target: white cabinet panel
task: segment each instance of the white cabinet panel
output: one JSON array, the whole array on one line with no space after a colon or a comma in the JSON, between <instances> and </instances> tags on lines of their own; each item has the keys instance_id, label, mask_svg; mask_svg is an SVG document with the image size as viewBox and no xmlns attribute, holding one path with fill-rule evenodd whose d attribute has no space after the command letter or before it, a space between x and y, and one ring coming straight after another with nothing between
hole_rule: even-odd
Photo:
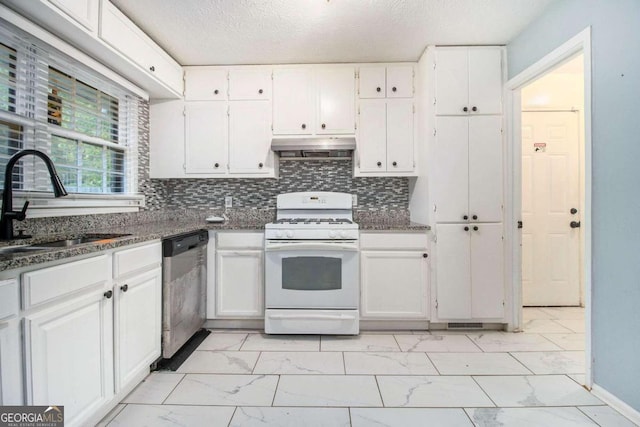
<instances>
[{"instance_id":1,"label":"white cabinet panel","mask_svg":"<svg viewBox=\"0 0 640 427\"><path fill-rule=\"evenodd\" d=\"M227 170L228 120L228 108L225 102L204 102L202 103L188 103L185 112L185 150L186 172L192 174L204 173L209 174L224 174Z\"/></svg>"},{"instance_id":2,"label":"white cabinet panel","mask_svg":"<svg viewBox=\"0 0 640 427\"><path fill-rule=\"evenodd\" d=\"M474 48L469 50L469 107L472 113L479 114L502 114L502 51L498 48Z\"/></svg>"},{"instance_id":3,"label":"white cabinet panel","mask_svg":"<svg viewBox=\"0 0 640 427\"><path fill-rule=\"evenodd\" d=\"M468 50L464 48L438 48L436 51L436 115L468 115L469 72L468 65ZM467 111L463 110L467 107Z\"/></svg>"},{"instance_id":4,"label":"white cabinet panel","mask_svg":"<svg viewBox=\"0 0 640 427\"><path fill-rule=\"evenodd\" d=\"M387 170L391 172L410 172L414 170L414 123L413 100L410 99L404 100L387 100L386 122L387 128Z\"/></svg>"},{"instance_id":5,"label":"white cabinet panel","mask_svg":"<svg viewBox=\"0 0 640 427\"><path fill-rule=\"evenodd\" d=\"M501 127L502 120L501 116L479 116L469 118L469 206L468 211L471 221L488 222L502 222L503 188L503 156Z\"/></svg>"},{"instance_id":6,"label":"white cabinet panel","mask_svg":"<svg viewBox=\"0 0 640 427\"><path fill-rule=\"evenodd\" d=\"M190 101L218 101L227 99L228 89L228 70L223 68L205 67L185 67L185 100Z\"/></svg>"},{"instance_id":7,"label":"white cabinet panel","mask_svg":"<svg viewBox=\"0 0 640 427\"><path fill-rule=\"evenodd\" d=\"M161 101L151 103L149 108L150 156L150 178L185 178L185 123L184 119L185 105L183 101Z\"/></svg>"},{"instance_id":8,"label":"white cabinet panel","mask_svg":"<svg viewBox=\"0 0 640 427\"><path fill-rule=\"evenodd\" d=\"M357 144L358 144L359 167L361 172L377 172L386 171L387 167L387 151L386 100L364 100L360 101L359 110L359 124Z\"/></svg>"},{"instance_id":9,"label":"white cabinet panel","mask_svg":"<svg viewBox=\"0 0 640 427\"><path fill-rule=\"evenodd\" d=\"M432 150L433 154L431 186L433 198L433 202L436 206L435 215L438 222L455 222L464 220L464 216L468 216L469 181L468 121L467 117L436 117L436 139Z\"/></svg>"},{"instance_id":10,"label":"white cabinet panel","mask_svg":"<svg viewBox=\"0 0 640 427\"><path fill-rule=\"evenodd\" d=\"M121 250L114 253L114 260L113 264L114 270L114 278L118 278L136 272L149 269L160 266L162 261L162 247L160 242L158 242Z\"/></svg>"},{"instance_id":11,"label":"white cabinet panel","mask_svg":"<svg viewBox=\"0 0 640 427\"><path fill-rule=\"evenodd\" d=\"M231 101L229 107L229 157L230 173L267 174L273 171L273 156L270 149L271 137L271 103L267 101Z\"/></svg>"},{"instance_id":12,"label":"white cabinet panel","mask_svg":"<svg viewBox=\"0 0 640 427\"><path fill-rule=\"evenodd\" d=\"M479 224L472 226L471 237L471 268L472 294L472 317L476 319L489 318L504 318L504 282L502 224Z\"/></svg>"},{"instance_id":13,"label":"white cabinet panel","mask_svg":"<svg viewBox=\"0 0 640 427\"><path fill-rule=\"evenodd\" d=\"M354 68L348 67L338 67L340 68L323 69L317 70L318 116L318 124L316 129L316 133L321 134L353 134L355 131L355 72Z\"/></svg>"},{"instance_id":14,"label":"white cabinet panel","mask_svg":"<svg viewBox=\"0 0 640 427\"><path fill-rule=\"evenodd\" d=\"M271 75L271 71L269 68L249 69L236 69L232 68L229 72L229 100L267 100L271 98L271 88L272 84Z\"/></svg>"},{"instance_id":15,"label":"white cabinet panel","mask_svg":"<svg viewBox=\"0 0 640 427\"><path fill-rule=\"evenodd\" d=\"M309 135L313 133L315 123L314 118L315 107L314 100L312 70L308 68L284 68L274 70L273 75L273 134Z\"/></svg>"},{"instance_id":16,"label":"white cabinet panel","mask_svg":"<svg viewBox=\"0 0 640 427\"><path fill-rule=\"evenodd\" d=\"M113 299L106 299L101 291L84 298L76 299L60 304L49 310L45 310L25 317L26 360L30 361L27 371L27 405L49 405L55 402L65 405L65 422L70 425L80 425L110 400L114 393L113 376Z\"/></svg>"},{"instance_id":17,"label":"white cabinet panel","mask_svg":"<svg viewBox=\"0 0 640 427\"><path fill-rule=\"evenodd\" d=\"M469 319L471 315L471 298L472 294L471 283L471 270L469 226L461 224L437 224L437 253L436 268L437 282L436 286L437 292L436 298L437 315L438 319Z\"/></svg>"},{"instance_id":18,"label":"white cabinet panel","mask_svg":"<svg viewBox=\"0 0 640 427\"><path fill-rule=\"evenodd\" d=\"M223 318L248 318L264 316L264 252L260 250L235 250L217 249L216 254L216 317Z\"/></svg>"},{"instance_id":19,"label":"white cabinet panel","mask_svg":"<svg viewBox=\"0 0 640 427\"><path fill-rule=\"evenodd\" d=\"M368 251L361 251L361 314L362 318L379 319L427 319L427 308L428 264L423 252L413 251Z\"/></svg>"},{"instance_id":20,"label":"white cabinet panel","mask_svg":"<svg viewBox=\"0 0 640 427\"><path fill-rule=\"evenodd\" d=\"M19 405L23 404L23 381L22 358L22 349L20 325L20 319L17 317L19 309L19 300L18 285L17 281L12 279L0 282L0 405Z\"/></svg>"},{"instance_id":21,"label":"white cabinet panel","mask_svg":"<svg viewBox=\"0 0 640 427\"><path fill-rule=\"evenodd\" d=\"M47 0L56 6L67 15L93 33L97 32L99 19L99 0Z\"/></svg>"},{"instance_id":22,"label":"white cabinet panel","mask_svg":"<svg viewBox=\"0 0 640 427\"><path fill-rule=\"evenodd\" d=\"M389 66L386 70L386 96L389 98L411 98L414 94L413 76L414 72L413 66L407 65L403 66Z\"/></svg>"},{"instance_id":23,"label":"white cabinet panel","mask_svg":"<svg viewBox=\"0 0 640 427\"><path fill-rule=\"evenodd\" d=\"M359 68L359 98L363 99L374 98L386 98L386 67L382 66L369 66Z\"/></svg>"},{"instance_id":24,"label":"white cabinet panel","mask_svg":"<svg viewBox=\"0 0 640 427\"><path fill-rule=\"evenodd\" d=\"M129 385L136 377L140 371L145 369L161 355L161 300L162 286L161 281L162 273L161 268L158 267L117 283L115 292L116 342L116 390L118 391Z\"/></svg>"}]
</instances>

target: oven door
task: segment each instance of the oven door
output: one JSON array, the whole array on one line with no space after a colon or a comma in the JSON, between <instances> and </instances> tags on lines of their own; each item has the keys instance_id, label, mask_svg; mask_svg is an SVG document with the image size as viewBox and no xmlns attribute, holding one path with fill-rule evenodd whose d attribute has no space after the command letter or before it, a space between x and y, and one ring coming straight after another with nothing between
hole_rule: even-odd
<instances>
[{"instance_id":1,"label":"oven door","mask_svg":"<svg viewBox=\"0 0 640 427\"><path fill-rule=\"evenodd\" d=\"M266 257L265 262L265 300L267 309L282 308L357 309L359 296L359 272L358 251L357 242L317 241L283 241L278 242L268 242L265 246Z\"/></svg>"}]
</instances>

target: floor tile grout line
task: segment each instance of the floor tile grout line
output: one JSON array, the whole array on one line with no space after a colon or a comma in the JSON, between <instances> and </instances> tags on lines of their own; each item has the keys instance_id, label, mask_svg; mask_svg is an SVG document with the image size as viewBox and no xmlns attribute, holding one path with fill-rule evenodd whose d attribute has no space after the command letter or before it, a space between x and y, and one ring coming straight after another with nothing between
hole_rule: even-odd
<instances>
[{"instance_id":1,"label":"floor tile grout line","mask_svg":"<svg viewBox=\"0 0 640 427\"><path fill-rule=\"evenodd\" d=\"M474 375L470 375L470 377L474 382L493 404L495 408L499 407L489 394L481 385L476 379Z\"/></svg>"},{"instance_id":2,"label":"floor tile grout line","mask_svg":"<svg viewBox=\"0 0 640 427\"><path fill-rule=\"evenodd\" d=\"M428 352L424 352L425 355L436 371L439 376L441 376L443 375L437 367L435 363L433 361L429 356Z\"/></svg>"},{"instance_id":3,"label":"floor tile grout line","mask_svg":"<svg viewBox=\"0 0 640 427\"><path fill-rule=\"evenodd\" d=\"M397 339L395 334L392 335L394 339L395 343L396 341L396 345L397 345L400 352L405 353L405 352L400 345Z\"/></svg>"},{"instance_id":4,"label":"floor tile grout line","mask_svg":"<svg viewBox=\"0 0 640 427\"><path fill-rule=\"evenodd\" d=\"M252 370L251 371L250 375L255 375L255 370L260 359L262 355L262 351L258 352L258 357L257 357Z\"/></svg>"},{"instance_id":5,"label":"floor tile grout line","mask_svg":"<svg viewBox=\"0 0 640 427\"><path fill-rule=\"evenodd\" d=\"M382 402L382 408L383 408L387 407L385 405L384 399L381 392L380 386L378 381L378 377L377 375L373 375L379 393L381 404Z\"/></svg>"},{"instance_id":6,"label":"floor tile grout line","mask_svg":"<svg viewBox=\"0 0 640 427\"><path fill-rule=\"evenodd\" d=\"M159 404L164 405L166 401L177 388L184 380L188 374L180 374L183 375L182 377L176 384L172 389L162 401L162 402Z\"/></svg>"},{"instance_id":7,"label":"floor tile grout line","mask_svg":"<svg viewBox=\"0 0 640 427\"><path fill-rule=\"evenodd\" d=\"M280 380L282 375L278 375L278 378L274 392L272 400L271 405L270 407L274 407L275 400L278 390Z\"/></svg>"},{"instance_id":8,"label":"floor tile grout line","mask_svg":"<svg viewBox=\"0 0 640 427\"><path fill-rule=\"evenodd\" d=\"M507 354L515 361L522 366L533 375L537 375L533 370L528 367L525 363L521 361L510 352L506 352L505 354Z\"/></svg>"},{"instance_id":9,"label":"floor tile grout line","mask_svg":"<svg viewBox=\"0 0 640 427\"><path fill-rule=\"evenodd\" d=\"M468 411L467 413L467 408L465 407L461 407L462 410L465 414L469 420L471 424L471 426L475 426L476 425L471 417L471 416ZM468 409L477 409L479 408L475 408L471 407Z\"/></svg>"},{"instance_id":10,"label":"floor tile grout line","mask_svg":"<svg viewBox=\"0 0 640 427\"><path fill-rule=\"evenodd\" d=\"M348 407L347 410L348 408L349 422L349 426L352 427L353 427L353 424L351 411L352 407Z\"/></svg>"},{"instance_id":11,"label":"floor tile grout line","mask_svg":"<svg viewBox=\"0 0 640 427\"><path fill-rule=\"evenodd\" d=\"M468 334L464 334L464 336L472 342L482 353L486 353L486 351L482 348L481 348L479 344L476 343L474 339L471 338Z\"/></svg>"},{"instance_id":12,"label":"floor tile grout line","mask_svg":"<svg viewBox=\"0 0 640 427\"><path fill-rule=\"evenodd\" d=\"M344 375L347 375L346 362L345 356L345 352L341 352L342 356L343 365L343 369Z\"/></svg>"},{"instance_id":13,"label":"floor tile grout line","mask_svg":"<svg viewBox=\"0 0 640 427\"><path fill-rule=\"evenodd\" d=\"M238 407L237 405L234 409L234 410L230 418L228 424L227 422L227 427L230 427L232 421L238 409Z\"/></svg>"}]
</instances>

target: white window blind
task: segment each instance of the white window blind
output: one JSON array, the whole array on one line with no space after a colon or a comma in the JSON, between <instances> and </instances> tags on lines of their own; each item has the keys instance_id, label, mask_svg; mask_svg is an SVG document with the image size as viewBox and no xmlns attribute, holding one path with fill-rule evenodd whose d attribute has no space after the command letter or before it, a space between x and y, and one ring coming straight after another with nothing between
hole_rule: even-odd
<instances>
[{"instance_id":1,"label":"white window blind","mask_svg":"<svg viewBox=\"0 0 640 427\"><path fill-rule=\"evenodd\" d=\"M0 166L5 166L10 156L22 148L34 148L45 152L51 157L68 192L73 193L110 194L134 194L137 190L137 123L138 98L72 59L0 19ZM39 159L25 156L13 170L13 189L26 191L51 191L47 170ZM0 178L0 185L4 185L4 172Z\"/></svg>"}]
</instances>

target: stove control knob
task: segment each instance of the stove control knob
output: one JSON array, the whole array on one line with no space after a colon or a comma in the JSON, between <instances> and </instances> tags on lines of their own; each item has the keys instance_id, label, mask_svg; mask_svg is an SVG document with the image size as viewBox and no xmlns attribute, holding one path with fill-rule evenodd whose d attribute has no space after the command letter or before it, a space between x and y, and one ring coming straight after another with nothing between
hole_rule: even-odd
<instances>
[{"instance_id":1,"label":"stove control knob","mask_svg":"<svg viewBox=\"0 0 640 427\"><path fill-rule=\"evenodd\" d=\"M276 232L276 238L280 238L283 237L283 232L279 230L277 231Z\"/></svg>"},{"instance_id":2,"label":"stove control knob","mask_svg":"<svg viewBox=\"0 0 640 427\"><path fill-rule=\"evenodd\" d=\"M288 238L292 238L293 236L293 231L288 230L287 232L286 230L286 237Z\"/></svg>"},{"instance_id":3,"label":"stove control knob","mask_svg":"<svg viewBox=\"0 0 640 427\"><path fill-rule=\"evenodd\" d=\"M332 237L332 239L337 237L336 234L336 232L334 231L329 231L329 233L328 234L331 239Z\"/></svg>"},{"instance_id":4,"label":"stove control knob","mask_svg":"<svg viewBox=\"0 0 640 427\"><path fill-rule=\"evenodd\" d=\"M347 237L347 233L345 231L341 231L340 233L340 237L342 238L346 238Z\"/></svg>"}]
</instances>

